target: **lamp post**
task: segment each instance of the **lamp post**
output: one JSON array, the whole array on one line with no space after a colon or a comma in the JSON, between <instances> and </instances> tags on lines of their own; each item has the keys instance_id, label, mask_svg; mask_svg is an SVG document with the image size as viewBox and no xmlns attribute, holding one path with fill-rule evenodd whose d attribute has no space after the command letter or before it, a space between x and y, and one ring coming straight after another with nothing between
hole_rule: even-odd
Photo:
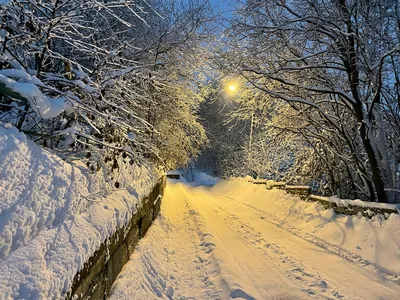
<instances>
[{"instance_id":1,"label":"lamp post","mask_svg":"<svg viewBox=\"0 0 400 300\"><path fill-rule=\"evenodd\" d=\"M249 150L251 156L252 153L252 143L253 135L254 119L255 114L253 111L251 118L251 126L250 131L249 146Z\"/></svg>"}]
</instances>

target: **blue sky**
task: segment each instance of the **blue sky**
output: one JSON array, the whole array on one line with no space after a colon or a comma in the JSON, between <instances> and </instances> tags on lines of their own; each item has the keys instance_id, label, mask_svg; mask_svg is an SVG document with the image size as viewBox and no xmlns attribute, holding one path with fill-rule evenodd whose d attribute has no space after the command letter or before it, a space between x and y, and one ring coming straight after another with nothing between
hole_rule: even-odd
<instances>
[{"instance_id":1,"label":"blue sky","mask_svg":"<svg viewBox=\"0 0 400 300\"><path fill-rule=\"evenodd\" d=\"M232 10L233 3L237 1L231 0L210 0L211 5L214 6L222 12L224 11L231 10Z\"/></svg>"},{"instance_id":2,"label":"blue sky","mask_svg":"<svg viewBox=\"0 0 400 300\"><path fill-rule=\"evenodd\" d=\"M219 7L223 7L225 6L227 1L225 0L210 0L211 3L214 7L214 5Z\"/></svg>"}]
</instances>

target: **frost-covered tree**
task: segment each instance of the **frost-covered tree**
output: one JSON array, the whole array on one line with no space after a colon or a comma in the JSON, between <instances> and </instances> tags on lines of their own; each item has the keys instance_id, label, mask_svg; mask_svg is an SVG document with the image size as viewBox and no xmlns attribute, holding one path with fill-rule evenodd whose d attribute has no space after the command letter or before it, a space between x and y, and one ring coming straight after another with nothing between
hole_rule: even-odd
<instances>
[{"instance_id":1,"label":"frost-covered tree","mask_svg":"<svg viewBox=\"0 0 400 300\"><path fill-rule=\"evenodd\" d=\"M164 164L168 158L162 154L162 146L169 137L157 128L157 123L167 123L167 115L186 115L181 123L175 122L168 126L179 129L197 126L195 112L198 100L191 89L183 91L182 87L194 78L178 78L184 64L176 61L178 57L185 62L191 51L201 40L200 33L206 21L207 2L184 1L180 2L162 1L92 1L68 0L46 1L16 1L7 1L0 6L0 119L11 123L43 146L58 152L64 158L86 158L91 169L96 170L108 163L112 169L118 168L117 159L121 155L130 157L130 162L147 157ZM188 145L201 144L203 140L195 136L196 144L189 135L185 135ZM185 164L188 158L175 158L175 164ZM189 155L195 155L199 146L189 148ZM186 103L190 109L180 110L180 102ZM191 68L187 73L195 72L195 68ZM201 135L201 127L197 127L197 131ZM169 110L168 114L159 113Z\"/></svg>"},{"instance_id":2,"label":"frost-covered tree","mask_svg":"<svg viewBox=\"0 0 400 300\"><path fill-rule=\"evenodd\" d=\"M139 55L141 60L156 63L157 67L150 69L149 74L153 83L158 82L158 86L153 85L149 90L152 100L146 104L149 109L143 117L154 127L154 134L150 135L160 151L160 157L167 162L168 168L174 168L188 164L197 154L206 141L204 130L197 119L196 114L200 104L203 100L202 94L204 78L204 58L208 53L203 47L211 40L209 22L213 18L208 1L194 1L156 1L150 2L162 19L154 15L145 20L149 26L143 29L145 33L139 43L145 45L146 52L140 50Z\"/></svg>"},{"instance_id":3,"label":"frost-covered tree","mask_svg":"<svg viewBox=\"0 0 400 300\"><path fill-rule=\"evenodd\" d=\"M105 147L120 151L123 143L129 144L129 135L146 124L135 118L135 112L129 102L117 102L104 97L112 80L129 72L134 72L142 67L134 61L118 56L118 50L123 50L125 41L117 38L117 30L127 29L131 26L128 19L138 18L138 3L134 1L74 1L58 1L11 1L6 5L1 7L2 41L0 49L2 95L2 119L10 122L44 146L63 152L68 156L93 146ZM126 11L121 17L121 10ZM128 151L132 156L135 151Z\"/></svg>"},{"instance_id":4,"label":"frost-covered tree","mask_svg":"<svg viewBox=\"0 0 400 300\"><path fill-rule=\"evenodd\" d=\"M300 135L325 163L335 182L331 188L335 191L337 185L346 184L360 196L383 202L393 202L398 195L394 191L398 183L398 151L399 115L399 83L398 68L400 55L399 6L398 1L391 0L375 2L367 1L311 1L249 0L243 2L229 32L234 44L226 47L233 53L224 63L248 79L251 84L273 99L278 99L288 104L296 113L297 122L301 127L284 126L286 131ZM241 52L233 51L239 47Z\"/></svg>"}]
</instances>

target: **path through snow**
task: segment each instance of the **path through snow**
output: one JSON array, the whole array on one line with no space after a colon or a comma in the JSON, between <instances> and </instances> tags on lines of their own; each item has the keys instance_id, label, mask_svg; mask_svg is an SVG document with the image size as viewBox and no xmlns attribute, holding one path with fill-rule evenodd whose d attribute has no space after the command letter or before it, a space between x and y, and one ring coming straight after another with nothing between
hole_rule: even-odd
<instances>
[{"instance_id":1,"label":"path through snow","mask_svg":"<svg viewBox=\"0 0 400 300\"><path fill-rule=\"evenodd\" d=\"M400 286L383 273L370 265L363 265L340 256L333 249L328 250L304 239L301 235L291 232L273 222L259 210L237 199L216 193L213 187L197 187L182 183L169 181L167 186L160 216L155 222L119 276L112 289L111 299L353 299L400 299Z\"/></svg>"}]
</instances>

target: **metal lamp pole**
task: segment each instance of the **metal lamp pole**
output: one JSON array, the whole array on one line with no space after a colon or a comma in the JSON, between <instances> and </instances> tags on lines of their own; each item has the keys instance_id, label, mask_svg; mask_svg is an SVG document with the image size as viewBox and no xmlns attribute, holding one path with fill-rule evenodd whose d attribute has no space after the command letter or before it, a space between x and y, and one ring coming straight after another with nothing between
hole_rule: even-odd
<instances>
[{"instance_id":1,"label":"metal lamp pole","mask_svg":"<svg viewBox=\"0 0 400 300\"><path fill-rule=\"evenodd\" d=\"M254 119L254 115L256 114L252 113L251 121L250 136L249 142L249 146L250 156L252 152L252 141L253 135Z\"/></svg>"}]
</instances>

